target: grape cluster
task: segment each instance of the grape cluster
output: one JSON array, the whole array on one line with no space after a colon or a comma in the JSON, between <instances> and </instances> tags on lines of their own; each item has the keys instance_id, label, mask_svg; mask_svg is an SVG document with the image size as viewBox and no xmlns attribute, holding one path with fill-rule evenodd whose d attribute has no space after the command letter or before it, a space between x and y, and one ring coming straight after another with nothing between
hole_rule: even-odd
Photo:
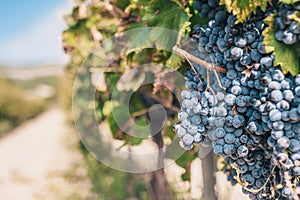
<instances>
[{"instance_id":1,"label":"grape cluster","mask_svg":"<svg viewBox=\"0 0 300 200\"><path fill-rule=\"evenodd\" d=\"M191 36L197 47L197 57L222 67L228 71L224 74L220 73L221 86L219 88L227 88L221 93L219 89L215 94L209 88L218 89L215 82L212 87L205 81L207 77L197 67L197 73L191 69L186 72L186 89L182 94L183 101L181 110L178 116L179 122L175 127L177 135L181 138L181 142L186 149L191 149L193 144L204 141L212 144L214 153L224 158L227 165L226 172L230 181L234 184L238 182L243 185L243 192L249 195L250 199L297 199L300 195L299 191L300 187L298 179L300 175L300 75L296 77L283 74L280 66L274 66L274 56L265 52L262 33L266 26L263 20L270 14L280 8L279 4L269 5L265 13L259 9L246 22L237 23L236 17L226 12L223 6L211 6L213 1L202 0L194 2L194 7L199 13L200 17L209 17L210 20L207 25L196 25ZM205 109L205 120L193 124L193 118L203 118L203 112L189 112L196 107ZM193 135L187 130L190 125L204 127L200 132L199 128ZM214 103L204 104L200 103L202 99L215 99ZM187 107L185 101L192 101L193 94L195 98L194 103L189 103ZM197 134L202 138L198 140L194 139ZM185 119L190 123L185 127ZM190 140L184 140L186 136Z\"/></svg>"},{"instance_id":2,"label":"grape cluster","mask_svg":"<svg viewBox=\"0 0 300 200\"><path fill-rule=\"evenodd\" d=\"M226 13L224 10L224 6L219 6L219 1L217 0L209 0L211 1L203 0L198 0L200 1L195 1L193 5L194 9L198 11L201 18L207 18L205 17L212 19L225 19L226 17Z\"/></svg>"},{"instance_id":3,"label":"grape cluster","mask_svg":"<svg viewBox=\"0 0 300 200\"><path fill-rule=\"evenodd\" d=\"M206 82L201 75L196 76L192 70L190 70L185 73L186 83L186 87L191 90L184 90L181 92L182 102L181 109L178 115L179 122L174 126L177 134L181 139L180 144L184 149L189 150L193 147L192 143L198 143L202 142L202 144L207 146L207 147L211 145L211 137L208 133L208 131L222 125L223 120L227 113L226 109L222 105L222 101L224 97L224 93L218 91L215 95L209 92L207 86ZM194 89L198 87L198 90Z\"/></svg>"},{"instance_id":4,"label":"grape cluster","mask_svg":"<svg viewBox=\"0 0 300 200\"><path fill-rule=\"evenodd\" d=\"M299 39L300 41L300 23L295 20L294 21L291 17L296 11L300 11L300 2L298 2L298 3L294 5L290 5L282 4L278 6L279 8L278 16L276 18L274 23L276 31L276 39L283 42L288 45L290 45L296 43Z\"/></svg>"}]
</instances>

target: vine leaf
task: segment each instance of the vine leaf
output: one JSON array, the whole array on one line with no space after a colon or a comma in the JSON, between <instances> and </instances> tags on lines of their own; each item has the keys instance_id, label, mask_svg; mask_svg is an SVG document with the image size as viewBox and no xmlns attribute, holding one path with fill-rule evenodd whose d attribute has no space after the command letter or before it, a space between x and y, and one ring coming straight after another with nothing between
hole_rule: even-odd
<instances>
[{"instance_id":1,"label":"vine leaf","mask_svg":"<svg viewBox=\"0 0 300 200\"><path fill-rule=\"evenodd\" d=\"M300 12L298 11L294 12L291 16L290 14L290 18L298 22L299 24L300 22Z\"/></svg>"},{"instance_id":2,"label":"vine leaf","mask_svg":"<svg viewBox=\"0 0 300 200\"><path fill-rule=\"evenodd\" d=\"M273 24L275 17L273 13L272 15L271 15L265 19L265 23L269 26L264 30L263 34L264 36L264 44L266 48L266 52L269 53L273 52L273 53L275 57L274 65L280 65L282 69L282 70L285 74L289 72L293 75L297 75L299 73L300 65L300 47L299 43L298 43L291 45L287 45L282 42L276 40L275 35L275 29L273 28Z\"/></svg>"},{"instance_id":3,"label":"vine leaf","mask_svg":"<svg viewBox=\"0 0 300 200\"><path fill-rule=\"evenodd\" d=\"M175 53L172 53L170 57L168 59L165 64L170 68L174 70L177 70L182 65L183 59L183 58L179 56ZM184 35L189 28L191 24L191 22L185 22L182 26L179 32L179 35L177 39L176 45L180 44L180 43L182 36L183 35ZM190 13L189 15L189 19L191 17Z\"/></svg>"},{"instance_id":4,"label":"vine leaf","mask_svg":"<svg viewBox=\"0 0 300 200\"><path fill-rule=\"evenodd\" d=\"M176 120L171 120L173 121L168 121L166 122L166 126L163 127L163 134L169 138L171 140L173 140L176 136L176 135L173 129L173 124L177 123L174 121Z\"/></svg>"},{"instance_id":5,"label":"vine leaf","mask_svg":"<svg viewBox=\"0 0 300 200\"><path fill-rule=\"evenodd\" d=\"M183 59L183 58L174 53L173 52L166 62L166 66L167 66L172 69L175 70L176 70L182 65Z\"/></svg>"},{"instance_id":6,"label":"vine leaf","mask_svg":"<svg viewBox=\"0 0 300 200\"><path fill-rule=\"evenodd\" d=\"M185 173L181 174L183 175L181 176L183 181L189 181L191 178L191 164L193 160L197 157L197 153L196 155L193 151L188 152L186 151L175 161L177 165L178 165L186 170Z\"/></svg>"},{"instance_id":7,"label":"vine leaf","mask_svg":"<svg viewBox=\"0 0 300 200\"><path fill-rule=\"evenodd\" d=\"M225 5L227 9L228 12L232 12L233 15L236 15L239 22L245 21L251 14L252 13L256 13L257 7L260 7L265 12L268 2L271 2L271 0L242 0L244 1L238 0L221 0L220 3L220 5Z\"/></svg>"},{"instance_id":8,"label":"vine leaf","mask_svg":"<svg viewBox=\"0 0 300 200\"><path fill-rule=\"evenodd\" d=\"M278 0L282 3L287 4L293 4L297 2L300 2L300 0Z\"/></svg>"},{"instance_id":9,"label":"vine leaf","mask_svg":"<svg viewBox=\"0 0 300 200\"><path fill-rule=\"evenodd\" d=\"M131 39L130 45L126 51L126 55L127 55L138 50L140 50L144 48L148 48L154 45L155 44L152 44L151 38L149 38L150 31L151 29L144 28L142 29L136 29L136 32L133 34L132 35L130 39Z\"/></svg>"},{"instance_id":10,"label":"vine leaf","mask_svg":"<svg viewBox=\"0 0 300 200\"><path fill-rule=\"evenodd\" d=\"M150 1L140 2L144 5L143 13L141 16L141 21L142 27L155 27L158 29L143 29L130 40L131 44L130 48L126 52L126 54L130 53L134 51L139 50L146 48L152 48L163 49L172 52L172 47L181 40L180 39L185 32L187 28L190 24L189 20L190 16L185 9L180 1L176 0L167 1L163 0L152 0ZM171 54L168 58L166 63L168 67L175 70L179 68L181 64L182 59L175 55Z\"/></svg>"},{"instance_id":11,"label":"vine leaf","mask_svg":"<svg viewBox=\"0 0 300 200\"><path fill-rule=\"evenodd\" d=\"M176 0L167 1L163 0L153 0L146 4L145 10L145 14L142 19L143 22L148 24L148 26L154 26L162 28L168 28L174 30L179 31L184 24L189 20L188 16L182 4Z\"/></svg>"},{"instance_id":12,"label":"vine leaf","mask_svg":"<svg viewBox=\"0 0 300 200\"><path fill-rule=\"evenodd\" d=\"M144 138L147 138L150 134L150 128L146 127L148 123L146 117L142 116L137 119L133 117L129 117L123 113L126 113L126 108L124 105L120 105L113 108L114 112L114 114L110 113L110 114L107 121L113 136L115 139L124 140L125 140L127 144L132 145L138 145L142 142ZM115 121L115 116L119 117L118 118L119 124Z\"/></svg>"}]
</instances>

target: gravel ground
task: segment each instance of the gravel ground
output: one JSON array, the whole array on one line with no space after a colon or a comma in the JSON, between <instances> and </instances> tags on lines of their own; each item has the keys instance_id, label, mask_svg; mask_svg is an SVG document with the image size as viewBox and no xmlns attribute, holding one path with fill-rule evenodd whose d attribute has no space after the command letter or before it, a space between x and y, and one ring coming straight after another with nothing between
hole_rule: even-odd
<instances>
[{"instance_id":1,"label":"gravel ground","mask_svg":"<svg viewBox=\"0 0 300 200\"><path fill-rule=\"evenodd\" d=\"M49 111L13 130L0 140L0 199L19 200L34 200L45 199L49 200L84 199L92 200L98 198L91 192L91 183L87 176L86 167L82 155L76 146L78 139L75 131L70 129L65 123L66 117L62 110L56 109L50 109ZM173 188L178 191L178 198L183 199L200 199L202 194L203 182L201 171L201 159L196 159L192 164L191 168L192 176L191 184L181 180L182 169L175 164L166 167L165 169L168 180ZM220 200L248 200L247 196L242 193L240 186L232 186L227 182L226 177L222 172L216 172L217 181L216 190L218 192ZM147 149L151 149L153 145L149 144Z\"/></svg>"},{"instance_id":2,"label":"gravel ground","mask_svg":"<svg viewBox=\"0 0 300 200\"><path fill-rule=\"evenodd\" d=\"M90 192L91 185L87 177L87 173L85 169L83 159L79 151L75 148L76 138L73 131L65 125L65 114L58 109L52 109L32 120L27 122L11 132L7 136L0 140L0 199L19 200L25 200L48 199L52 200L69 199L92 199Z\"/></svg>"}]
</instances>

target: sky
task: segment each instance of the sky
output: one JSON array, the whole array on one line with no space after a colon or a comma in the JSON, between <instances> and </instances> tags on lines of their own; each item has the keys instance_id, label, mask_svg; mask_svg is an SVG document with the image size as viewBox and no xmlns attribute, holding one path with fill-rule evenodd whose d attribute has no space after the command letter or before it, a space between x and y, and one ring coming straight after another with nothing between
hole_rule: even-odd
<instances>
[{"instance_id":1,"label":"sky","mask_svg":"<svg viewBox=\"0 0 300 200\"><path fill-rule=\"evenodd\" d=\"M16 67L49 65L52 64L65 64L68 60L68 56L63 53L59 35L66 27L62 17L71 12L71 5L70 1L66 0L0 0L0 66L12 66Z\"/></svg>"}]
</instances>

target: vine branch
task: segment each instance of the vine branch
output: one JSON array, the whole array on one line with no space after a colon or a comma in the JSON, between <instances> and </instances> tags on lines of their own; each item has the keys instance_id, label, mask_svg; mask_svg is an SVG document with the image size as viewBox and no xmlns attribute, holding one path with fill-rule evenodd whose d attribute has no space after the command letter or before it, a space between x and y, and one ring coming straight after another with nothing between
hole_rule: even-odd
<instances>
[{"instance_id":1,"label":"vine branch","mask_svg":"<svg viewBox=\"0 0 300 200\"><path fill-rule=\"evenodd\" d=\"M177 54L183 57L183 58L187 58L193 62L194 62L204 67L209 70L214 70L221 73L226 73L227 71L226 69L219 66L217 66L211 63L209 63L193 55L182 49L177 46L174 46L172 50Z\"/></svg>"}]
</instances>

